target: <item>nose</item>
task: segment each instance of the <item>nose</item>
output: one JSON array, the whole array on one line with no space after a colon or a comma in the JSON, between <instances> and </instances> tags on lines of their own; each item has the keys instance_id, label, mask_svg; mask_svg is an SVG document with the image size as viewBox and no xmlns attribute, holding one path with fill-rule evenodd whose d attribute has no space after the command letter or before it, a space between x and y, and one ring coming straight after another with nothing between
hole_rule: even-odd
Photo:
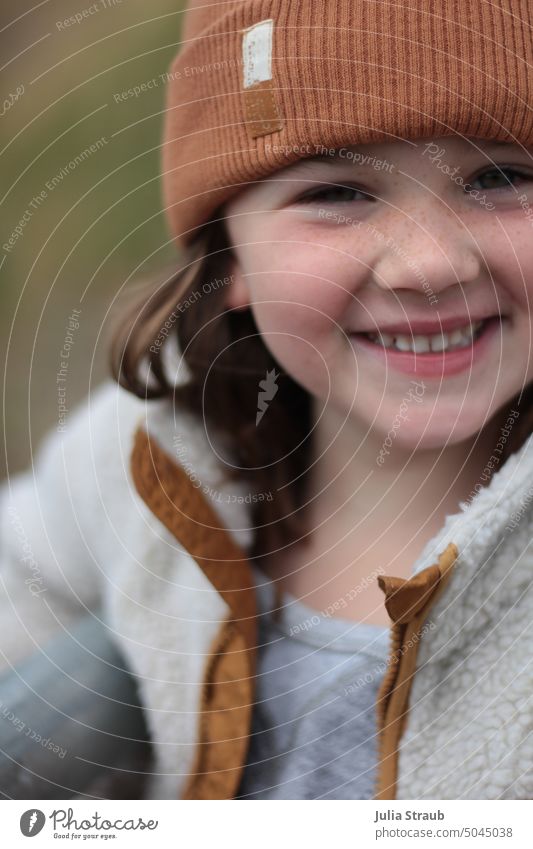
<instances>
[{"instance_id":1,"label":"nose","mask_svg":"<svg viewBox=\"0 0 533 849\"><path fill-rule=\"evenodd\" d=\"M381 289L408 289L420 292L429 296L438 294L451 286L472 281L478 278L483 266L483 259L472 235L453 211L447 209L439 199L435 198L411 211L405 208L386 212L386 220L381 222L379 228L384 238L380 239L379 254L372 267L373 280Z\"/></svg>"}]
</instances>

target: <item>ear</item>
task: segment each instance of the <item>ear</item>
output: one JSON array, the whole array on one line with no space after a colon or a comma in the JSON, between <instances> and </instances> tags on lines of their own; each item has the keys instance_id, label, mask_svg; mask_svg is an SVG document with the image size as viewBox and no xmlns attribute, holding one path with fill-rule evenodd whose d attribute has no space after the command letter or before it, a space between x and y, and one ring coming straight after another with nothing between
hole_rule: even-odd
<instances>
[{"instance_id":1,"label":"ear","mask_svg":"<svg viewBox=\"0 0 533 849\"><path fill-rule=\"evenodd\" d=\"M249 307L250 301L248 287L243 275L240 265L236 257L232 256L229 268L229 273L232 279L227 285L226 290L225 306L231 310L243 310Z\"/></svg>"}]
</instances>

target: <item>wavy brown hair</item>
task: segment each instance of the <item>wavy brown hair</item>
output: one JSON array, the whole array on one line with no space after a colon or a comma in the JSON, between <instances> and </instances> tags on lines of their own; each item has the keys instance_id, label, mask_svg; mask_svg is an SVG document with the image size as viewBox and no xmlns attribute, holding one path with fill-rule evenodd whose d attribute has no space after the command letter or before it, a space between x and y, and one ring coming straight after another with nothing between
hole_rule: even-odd
<instances>
[{"instance_id":1,"label":"wavy brown hair","mask_svg":"<svg viewBox=\"0 0 533 849\"><path fill-rule=\"evenodd\" d=\"M150 282L140 287L125 310L121 312L111 338L111 369L114 379L123 387L143 399L173 397L175 406L193 413L228 439L232 447L232 463L225 470L226 480L246 478L250 485L250 493L263 493L263 499L251 503L254 541L250 554L252 558L284 546L305 536L305 525L297 510L302 506L312 441L310 435L310 395L284 371L265 345L250 309L233 310L226 307L224 300L228 284L217 285L225 279L231 281L230 273L232 254L224 222L220 219L206 223L182 258L180 265L161 283ZM166 373L161 351L171 332L177 335L178 348L191 374L190 382L176 387ZM267 410L257 425L259 383L273 368L276 374L277 391Z\"/></svg>"}]
</instances>

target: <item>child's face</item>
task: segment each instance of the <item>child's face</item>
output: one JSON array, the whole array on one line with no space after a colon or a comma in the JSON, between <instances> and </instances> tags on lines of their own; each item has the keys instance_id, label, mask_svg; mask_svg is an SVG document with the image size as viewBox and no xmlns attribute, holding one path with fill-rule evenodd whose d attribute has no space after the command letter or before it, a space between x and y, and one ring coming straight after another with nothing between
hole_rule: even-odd
<instances>
[{"instance_id":1,"label":"child's face","mask_svg":"<svg viewBox=\"0 0 533 849\"><path fill-rule=\"evenodd\" d=\"M227 291L227 306L234 309L250 306L263 339L280 366L314 396L386 436L394 428L394 441L408 448L437 448L472 436L533 377L530 299L533 295L533 157L518 145L446 136L438 139L404 140L339 148L338 160L327 151L321 161L303 159L246 188L225 206L228 231L235 255L234 279ZM496 316L501 318L482 325L480 338L449 337L455 327ZM416 351L384 347L360 333L386 331L384 345L392 346L403 328L392 325L404 325L399 345ZM447 338L442 333L453 319Z\"/></svg>"}]
</instances>

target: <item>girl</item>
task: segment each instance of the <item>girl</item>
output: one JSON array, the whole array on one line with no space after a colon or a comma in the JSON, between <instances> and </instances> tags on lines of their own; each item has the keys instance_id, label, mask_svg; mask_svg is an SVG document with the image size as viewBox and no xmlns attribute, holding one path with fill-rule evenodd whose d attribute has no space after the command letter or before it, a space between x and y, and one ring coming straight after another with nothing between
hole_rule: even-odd
<instances>
[{"instance_id":1,"label":"girl","mask_svg":"<svg viewBox=\"0 0 533 849\"><path fill-rule=\"evenodd\" d=\"M501 5L410 2L246 0L205 4L197 0L185 14L181 48L169 73L163 154L164 192L173 234L186 251L178 269L158 290L141 291L117 330L111 352L114 378L92 395L90 416L79 408L61 439L52 434L41 450L34 488L28 477L13 482L2 513L22 516L47 596L28 598L18 537L4 520L2 650L10 665L76 617L81 604L94 611L102 600L105 621L137 677L154 756L144 794L152 798L522 799L533 796L530 644L532 615L530 527L533 493L531 314L533 243L528 209L533 200L530 3L514 0ZM29 526L32 505L44 519Z\"/></svg>"}]
</instances>

